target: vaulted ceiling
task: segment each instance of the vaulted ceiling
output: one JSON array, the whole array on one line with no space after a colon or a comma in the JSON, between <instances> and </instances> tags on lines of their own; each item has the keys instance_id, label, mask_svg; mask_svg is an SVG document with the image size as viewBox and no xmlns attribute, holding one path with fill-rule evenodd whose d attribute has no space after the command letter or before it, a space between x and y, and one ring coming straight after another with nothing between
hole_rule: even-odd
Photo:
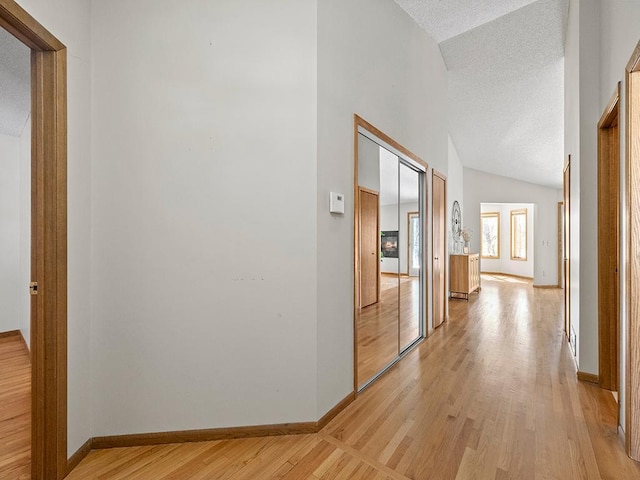
<instances>
[{"instance_id":1,"label":"vaulted ceiling","mask_svg":"<svg viewBox=\"0 0 640 480\"><path fill-rule=\"evenodd\" d=\"M30 113L30 49L0 27L0 134L20 137Z\"/></svg>"},{"instance_id":2,"label":"vaulted ceiling","mask_svg":"<svg viewBox=\"0 0 640 480\"><path fill-rule=\"evenodd\" d=\"M449 74L449 133L464 166L541 185L560 188L562 180L564 129L563 101L564 93L564 42L568 10L568 0L395 0L439 43Z\"/></svg>"}]
</instances>

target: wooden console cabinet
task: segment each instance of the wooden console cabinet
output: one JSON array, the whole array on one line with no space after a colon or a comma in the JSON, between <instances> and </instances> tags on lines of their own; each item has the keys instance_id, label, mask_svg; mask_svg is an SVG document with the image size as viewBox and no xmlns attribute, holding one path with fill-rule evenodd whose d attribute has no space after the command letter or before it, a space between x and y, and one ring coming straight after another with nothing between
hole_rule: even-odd
<instances>
[{"instance_id":1,"label":"wooden console cabinet","mask_svg":"<svg viewBox=\"0 0 640 480\"><path fill-rule=\"evenodd\" d=\"M479 289L480 285L480 276L479 253L469 254L450 255L450 286L451 298L462 296L468 300L469 294Z\"/></svg>"}]
</instances>

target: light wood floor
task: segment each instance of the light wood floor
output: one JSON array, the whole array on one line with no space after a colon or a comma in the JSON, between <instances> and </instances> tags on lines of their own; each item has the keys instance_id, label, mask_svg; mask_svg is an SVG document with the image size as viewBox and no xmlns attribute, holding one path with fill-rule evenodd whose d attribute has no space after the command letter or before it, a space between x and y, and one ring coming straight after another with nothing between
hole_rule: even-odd
<instances>
[{"instance_id":1,"label":"light wood floor","mask_svg":"<svg viewBox=\"0 0 640 480\"><path fill-rule=\"evenodd\" d=\"M626 457L616 433L616 405L610 393L576 380L576 369L563 335L561 314L562 298L561 290L533 289L531 284L484 278L480 295L472 295L469 301L451 300L449 321L360 396L319 434L103 450L93 452L69 475L68 480L179 479L261 480L266 479L391 479L396 480L455 479L606 479L627 480L640 479L640 466Z\"/></svg>"},{"instance_id":2,"label":"light wood floor","mask_svg":"<svg viewBox=\"0 0 640 480\"><path fill-rule=\"evenodd\" d=\"M21 336L18 334L9 336L0 336L0 479L13 480L30 479L30 404L31 400L30 389L30 361L27 349Z\"/></svg>"},{"instance_id":3,"label":"light wood floor","mask_svg":"<svg viewBox=\"0 0 640 480\"><path fill-rule=\"evenodd\" d=\"M419 277L400 277L382 274L381 279L381 297L380 302L361 309L357 314L356 323L358 327L358 370L357 375L358 385L364 384L395 359L399 354L399 348L404 349L419 337Z\"/></svg>"}]
</instances>

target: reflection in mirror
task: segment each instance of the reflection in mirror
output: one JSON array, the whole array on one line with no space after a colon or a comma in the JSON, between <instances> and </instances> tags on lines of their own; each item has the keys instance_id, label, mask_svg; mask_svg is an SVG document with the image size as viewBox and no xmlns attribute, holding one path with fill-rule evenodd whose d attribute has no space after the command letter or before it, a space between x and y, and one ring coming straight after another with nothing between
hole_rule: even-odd
<instances>
[{"instance_id":1,"label":"reflection in mirror","mask_svg":"<svg viewBox=\"0 0 640 480\"><path fill-rule=\"evenodd\" d=\"M358 256L359 280L359 307L356 313L357 343L357 383L360 388L398 357L398 283L399 279L398 196L398 157L359 133L358 138L358 174L359 196L358 228L359 248ZM375 244L375 251L370 247Z\"/></svg>"},{"instance_id":2,"label":"reflection in mirror","mask_svg":"<svg viewBox=\"0 0 640 480\"><path fill-rule=\"evenodd\" d=\"M399 171L399 200L400 236L402 240L400 244L400 272L399 295L399 331L400 351L404 350L416 341L420 336L420 268L422 255L421 242L422 237L420 217L420 173L400 162Z\"/></svg>"}]
</instances>

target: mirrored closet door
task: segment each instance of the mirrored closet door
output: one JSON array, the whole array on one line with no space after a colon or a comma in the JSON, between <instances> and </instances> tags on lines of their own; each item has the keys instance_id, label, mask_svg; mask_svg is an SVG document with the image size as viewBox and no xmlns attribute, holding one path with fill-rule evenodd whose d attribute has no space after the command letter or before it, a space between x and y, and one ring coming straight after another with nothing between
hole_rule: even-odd
<instances>
[{"instance_id":1,"label":"mirrored closet door","mask_svg":"<svg viewBox=\"0 0 640 480\"><path fill-rule=\"evenodd\" d=\"M356 264L355 273L356 384L360 391L401 358L403 353L424 336L424 238L425 193L424 188L425 166L413 160L373 133L361 128L357 136Z\"/></svg>"}]
</instances>

